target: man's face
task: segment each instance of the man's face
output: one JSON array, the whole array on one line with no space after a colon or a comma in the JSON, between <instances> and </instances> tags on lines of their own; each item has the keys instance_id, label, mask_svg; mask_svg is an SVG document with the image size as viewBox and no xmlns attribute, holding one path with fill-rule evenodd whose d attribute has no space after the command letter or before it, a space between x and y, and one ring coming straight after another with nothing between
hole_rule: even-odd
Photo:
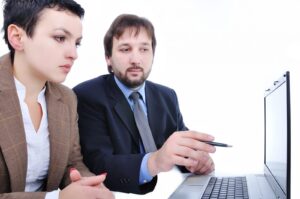
<instances>
[{"instance_id":1,"label":"man's face","mask_svg":"<svg viewBox=\"0 0 300 199\"><path fill-rule=\"evenodd\" d=\"M130 29L128 28L120 37L119 39L113 38L112 57L106 58L107 64L111 66L114 74L120 81L130 88L134 88L140 86L148 77L151 71L153 60L153 56L152 41L144 28L141 28L139 33L136 35L135 29Z\"/></svg>"},{"instance_id":2,"label":"man's face","mask_svg":"<svg viewBox=\"0 0 300 199\"><path fill-rule=\"evenodd\" d=\"M77 47L80 43L82 35L82 25L81 20L79 17L68 11L58 11L54 9L45 8L42 12L40 17L35 27L34 32L32 37L24 36L24 40L23 45L24 47L22 52L15 52L21 54L21 60L27 69L30 75L30 78L35 78L44 81L50 81L59 83L65 80L66 76L69 72L77 56Z\"/></svg>"}]
</instances>

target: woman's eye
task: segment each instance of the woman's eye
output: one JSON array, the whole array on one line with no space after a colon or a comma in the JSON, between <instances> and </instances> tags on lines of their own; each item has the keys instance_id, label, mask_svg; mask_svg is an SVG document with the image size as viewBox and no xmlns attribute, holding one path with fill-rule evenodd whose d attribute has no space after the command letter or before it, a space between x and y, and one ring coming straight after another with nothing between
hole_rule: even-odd
<instances>
[{"instance_id":1,"label":"woman's eye","mask_svg":"<svg viewBox=\"0 0 300 199\"><path fill-rule=\"evenodd\" d=\"M75 44L77 48L78 47L81 45L81 42L78 42Z\"/></svg>"},{"instance_id":2,"label":"woman's eye","mask_svg":"<svg viewBox=\"0 0 300 199\"><path fill-rule=\"evenodd\" d=\"M63 36L56 36L54 37L56 41L60 42L64 42L65 41L65 37Z\"/></svg>"}]
</instances>

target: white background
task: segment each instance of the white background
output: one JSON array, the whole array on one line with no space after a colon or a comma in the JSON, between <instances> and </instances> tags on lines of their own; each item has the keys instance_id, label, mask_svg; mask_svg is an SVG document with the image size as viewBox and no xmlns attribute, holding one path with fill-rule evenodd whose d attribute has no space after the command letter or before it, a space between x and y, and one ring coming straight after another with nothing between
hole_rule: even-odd
<instances>
[{"instance_id":1,"label":"white background","mask_svg":"<svg viewBox=\"0 0 300 199\"><path fill-rule=\"evenodd\" d=\"M153 68L149 80L174 88L177 92L181 109L186 125L191 129L209 133L214 135L217 141L225 142L234 145L232 149L219 148L213 156L216 163L216 171L245 172L262 172L263 152L263 101L264 91L287 70L291 71L292 129L292 182L299 173L295 168L300 168L299 158L297 158L298 146L300 141L298 120L300 112L299 106L300 64L300 1L292 0L189 0L182 1L178 0L115 0L103 1L77 0L85 9L83 40L82 45L79 49L79 57L64 84L71 87L85 80L107 73L103 47L103 37L109 26L116 16L123 13L131 13L146 17L153 22L156 30L157 46ZM0 46L0 54L7 52L6 46L2 40ZM292 183L292 194L296 197L296 184ZM149 194L143 198L154 198ZM0 22L4 21L1 15Z\"/></svg>"}]
</instances>

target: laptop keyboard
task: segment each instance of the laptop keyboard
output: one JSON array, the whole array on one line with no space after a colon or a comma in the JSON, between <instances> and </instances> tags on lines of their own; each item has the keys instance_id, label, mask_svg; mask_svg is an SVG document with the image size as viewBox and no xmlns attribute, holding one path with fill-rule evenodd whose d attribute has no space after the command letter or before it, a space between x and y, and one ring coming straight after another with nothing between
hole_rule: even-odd
<instances>
[{"instance_id":1,"label":"laptop keyboard","mask_svg":"<svg viewBox=\"0 0 300 199\"><path fill-rule=\"evenodd\" d=\"M202 199L249 199L247 184L246 177L211 177L211 178L208 184L202 197Z\"/></svg>"}]
</instances>

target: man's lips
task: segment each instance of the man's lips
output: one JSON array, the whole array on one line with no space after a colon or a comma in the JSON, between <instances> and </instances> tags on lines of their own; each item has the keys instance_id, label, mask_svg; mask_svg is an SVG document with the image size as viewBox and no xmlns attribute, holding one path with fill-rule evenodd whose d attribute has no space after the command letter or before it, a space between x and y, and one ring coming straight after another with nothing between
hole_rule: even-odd
<instances>
[{"instance_id":1,"label":"man's lips","mask_svg":"<svg viewBox=\"0 0 300 199\"><path fill-rule=\"evenodd\" d=\"M139 67L131 67L126 70L129 72L142 72L143 70L143 68Z\"/></svg>"}]
</instances>

